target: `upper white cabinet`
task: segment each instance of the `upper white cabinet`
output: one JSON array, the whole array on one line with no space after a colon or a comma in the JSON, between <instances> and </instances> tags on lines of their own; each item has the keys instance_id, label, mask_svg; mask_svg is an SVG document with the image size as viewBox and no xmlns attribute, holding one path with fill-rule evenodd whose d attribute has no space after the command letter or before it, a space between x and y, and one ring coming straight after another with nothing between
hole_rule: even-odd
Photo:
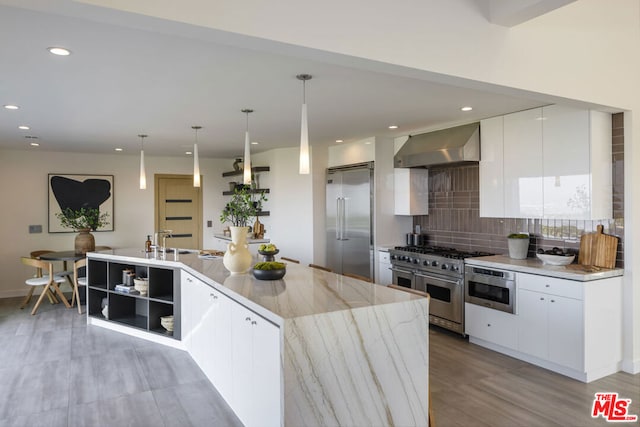
<instances>
[{"instance_id":1,"label":"upper white cabinet","mask_svg":"<svg viewBox=\"0 0 640 427\"><path fill-rule=\"evenodd\" d=\"M504 153L504 116L499 116L481 121L481 160L479 165L480 183L479 192L480 216L487 217L504 217L505 210L503 161Z\"/></svg>"},{"instance_id":2,"label":"upper white cabinet","mask_svg":"<svg viewBox=\"0 0 640 427\"><path fill-rule=\"evenodd\" d=\"M481 124L480 201L480 217L583 219L597 219L610 218L612 211L611 188L611 116L606 113L554 105L483 120Z\"/></svg>"},{"instance_id":3,"label":"upper white cabinet","mask_svg":"<svg viewBox=\"0 0 640 427\"><path fill-rule=\"evenodd\" d=\"M543 216L543 189L542 182L543 166L541 109L534 109L515 113L504 116L504 150L503 165L505 197L505 217L514 218L539 218Z\"/></svg>"},{"instance_id":4,"label":"upper white cabinet","mask_svg":"<svg viewBox=\"0 0 640 427\"><path fill-rule=\"evenodd\" d=\"M428 170L417 168L394 168L394 187L395 207L394 211L395 215L428 215Z\"/></svg>"}]
</instances>

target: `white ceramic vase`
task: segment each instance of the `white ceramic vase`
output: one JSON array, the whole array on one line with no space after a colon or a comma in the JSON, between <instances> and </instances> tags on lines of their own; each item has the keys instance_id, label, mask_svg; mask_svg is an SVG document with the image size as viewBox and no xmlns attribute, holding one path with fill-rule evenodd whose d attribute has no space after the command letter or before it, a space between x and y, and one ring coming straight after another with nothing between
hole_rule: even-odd
<instances>
[{"instance_id":1,"label":"white ceramic vase","mask_svg":"<svg viewBox=\"0 0 640 427\"><path fill-rule=\"evenodd\" d=\"M239 227L231 226L230 228L232 241L228 244L227 249L223 258L223 265L233 274L237 274L247 272L252 265L253 259L248 246L246 239L249 227Z\"/></svg>"},{"instance_id":2,"label":"white ceramic vase","mask_svg":"<svg viewBox=\"0 0 640 427\"><path fill-rule=\"evenodd\" d=\"M512 238L508 238L509 257L513 259L525 259L527 258L529 243L529 238L524 239Z\"/></svg>"}]
</instances>

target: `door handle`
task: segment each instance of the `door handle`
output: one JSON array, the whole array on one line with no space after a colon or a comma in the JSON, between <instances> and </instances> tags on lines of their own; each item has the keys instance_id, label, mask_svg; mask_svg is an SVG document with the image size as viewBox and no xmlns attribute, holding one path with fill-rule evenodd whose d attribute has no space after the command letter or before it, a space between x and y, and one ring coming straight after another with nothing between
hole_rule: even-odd
<instances>
[{"instance_id":1,"label":"door handle","mask_svg":"<svg viewBox=\"0 0 640 427\"><path fill-rule=\"evenodd\" d=\"M340 197L336 198L336 240L340 240L340 217L341 219L340 212Z\"/></svg>"}]
</instances>

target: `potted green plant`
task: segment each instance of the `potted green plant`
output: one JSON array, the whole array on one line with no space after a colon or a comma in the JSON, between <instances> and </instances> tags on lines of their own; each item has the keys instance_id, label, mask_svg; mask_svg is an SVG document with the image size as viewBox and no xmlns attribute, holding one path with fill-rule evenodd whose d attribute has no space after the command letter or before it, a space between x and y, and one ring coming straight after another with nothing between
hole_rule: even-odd
<instances>
[{"instance_id":1,"label":"potted green plant","mask_svg":"<svg viewBox=\"0 0 640 427\"><path fill-rule=\"evenodd\" d=\"M252 193L250 189L246 186L236 188L230 201L222 211L220 217L221 223L230 222L231 241L228 245L223 260L224 266L233 274L246 272L251 267L252 261L252 256L248 249L248 245L246 241L247 235L249 229L248 224L250 218L257 217L258 213L262 208L262 203L267 200L263 192Z\"/></svg>"},{"instance_id":2,"label":"potted green plant","mask_svg":"<svg viewBox=\"0 0 640 427\"><path fill-rule=\"evenodd\" d=\"M95 250L95 240L90 231L94 231L101 227L108 224L109 213L100 213L99 208L84 208L76 209L66 208L61 212L55 214L63 227L72 229L79 232L75 239L75 252L82 255Z\"/></svg>"},{"instance_id":3,"label":"potted green plant","mask_svg":"<svg viewBox=\"0 0 640 427\"><path fill-rule=\"evenodd\" d=\"M529 243L529 237L530 237L528 233L512 233L507 236L508 241L509 257L513 259L526 259L528 251Z\"/></svg>"}]
</instances>

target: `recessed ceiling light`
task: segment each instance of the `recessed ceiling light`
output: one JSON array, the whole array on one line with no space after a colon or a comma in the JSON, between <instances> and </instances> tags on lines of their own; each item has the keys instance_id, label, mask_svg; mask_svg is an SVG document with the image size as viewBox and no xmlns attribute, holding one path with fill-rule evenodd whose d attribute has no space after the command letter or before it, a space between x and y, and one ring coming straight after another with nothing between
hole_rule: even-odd
<instances>
[{"instance_id":1,"label":"recessed ceiling light","mask_svg":"<svg viewBox=\"0 0 640 427\"><path fill-rule=\"evenodd\" d=\"M338 139L334 142L338 143L342 143L344 141L342 139Z\"/></svg>"},{"instance_id":2,"label":"recessed ceiling light","mask_svg":"<svg viewBox=\"0 0 640 427\"><path fill-rule=\"evenodd\" d=\"M68 49L60 47L49 47L47 50L51 53L55 55L62 56L67 56L71 54L71 53Z\"/></svg>"},{"instance_id":3,"label":"recessed ceiling light","mask_svg":"<svg viewBox=\"0 0 640 427\"><path fill-rule=\"evenodd\" d=\"M371 145L371 141L367 141L363 143L366 145Z\"/></svg>"},{"instance_id":4,"label":"recessed ceiling light","mask_svg":"<svg viewBox=\"0 0 640 427\"><path fill-rule=\"evenodd\" d=\"M390 129L396 129L399 127L396 125L391 125L387 127Z\"/></svg>"},{"instance_id":5,"label":"recessed ceiling light","mask_svg":"<svg viewBox=\"0 0 640 427\"><path fill-rule=\"evenodd\" d=\"M24 125L20 125L19 124L18 129L24 130L28 130L31 128L28 126Z\"/></svg>"},{"instance_id":6,"label":"recessed ceiling light","mask_svg":"<svg viewBox=\"0 0 640 427\"><path fill-rule=\"evenodd\" d=\"M4 105L4 109L15 110L19 109L19 106L10 104Z\"/></svg>"},{"instance_id":7,"label":"recessed ceiling light","mask_svg":"<svg viewBox=\"0 0 640 427\"><path fill-rule=\"evenodd\" d=\"M260 144L256 141L253 141L252 140L251 145L257 145Z\"/></svg>"},{"instance_id":8,"label":"recessed ceiling light","mask_svg":"<svg viewBox=\"0 0 640 427\"><path fill-rule=\"evenodd\" d=\"M185 154L187 155L191 155L194 154L190 151L186 151Z\"/></svg>"},{"instance_id":9,"label":"recessed ceiling light","mask_svg":"<svg viewBox=\"0 0 640 427\"><path fill-rule=\"evenodd\" d=\"M36 142L32 142L31 141L30 146L37 147L41 146L40 145L40 144Z\"/></svg>"},{"instance_id":10,"label":"recessed ceiling light","mask_svg":"<svg viewBox=\"0 0 640 427\"><path fill-rule=\"evenodd\" d=\"M115 148L114 150L117 152L121 152L124 150L121 148Z\"/></svg>"},{"instance_id":11,"label":"recessed ceiling light","mask_svg":"<svg viewBox=\"0 0 640 427\"><path fill-rule=\"evenodd\" d=\"M462 108L461 106L461 111L468 112L466 111L471 111L474 109L470 106L463 106Z\"/></svg>"}]
</instances>

